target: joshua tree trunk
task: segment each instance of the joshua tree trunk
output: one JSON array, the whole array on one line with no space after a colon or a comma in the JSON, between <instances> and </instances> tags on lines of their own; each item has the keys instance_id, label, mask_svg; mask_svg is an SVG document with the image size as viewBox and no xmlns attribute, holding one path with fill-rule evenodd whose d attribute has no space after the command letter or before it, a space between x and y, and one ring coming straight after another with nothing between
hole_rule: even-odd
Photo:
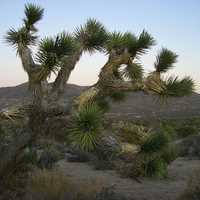
<instances>
[{"instance_id":1,"label":"joshua tree trunk","mask_svg":"<svg viewBox=\"0 0 200 200\"><path fill-rule=\"evenodd\" d=\"M64 60L64 61L60 70L58 73L58 74L53 85L52 92L53 99L56 100L60 98L64 92L64 90L66 86L66 84L71 74L71 73L75 67L80 58L82 54L82 49L79 49L74 55L65 57Z\"/></svg>"},{"instance_id":2,"label":"joshua tree trunk","mask_svg":"<svg viewBox=\"0 0 200 200\"><path fill-rule=\"evenodd\" d=\"M115 68L119 68L122 64L128 64L132 59L130 55L130 54L126 53L126 52L122 54L117 56L111 56L108 61L102 68L99 75L99 79L96 84L91 87L82 93L75 101L75 107L79 109L82 106L88 102L95 99L98 95L104 96L105 97L109 95L111 91L131 91L138 90L142 88L142 83L137 82L133 84L132 82L126 82L122 80L116 78L114 74L114 70Z\"/></svg>"}]
</instances>

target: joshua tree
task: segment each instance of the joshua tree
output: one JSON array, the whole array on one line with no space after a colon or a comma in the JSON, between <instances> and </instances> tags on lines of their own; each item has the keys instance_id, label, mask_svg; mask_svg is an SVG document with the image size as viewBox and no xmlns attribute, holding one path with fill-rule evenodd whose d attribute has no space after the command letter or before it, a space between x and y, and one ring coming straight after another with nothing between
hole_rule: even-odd
<instances>
[{"instance_id":1,"label":"joshua tree","mask_svg":"<svg viewBox=\"0 0 200 200\"><path fill-rule=\"evenodd\" d=\"M44 10L40 7L33 4L27 4L25 7L25 18L24 16L22 27L17 30L11 28L7 33L6 38L7 42L16 48L17 53L21 59L23 68L27 72L29 79L29 87L33 96L33 104L39 110L46 110L48 102L56 102L64 91L65 86L73 69L74 69L83 52L87 51L91 53L97 51L107 54L108 60L101 69L97 83L81 94L76 100L74 105L78 108L86 103L90 101L95 101L100 104L108 96L116 97L116 93L127 91L132 91L141 90L145 92L150 92L158 94L163 97L168 96L183 96L192 93L194 84L191 78L186 77L181 80L177 77L173 78L163 79L163 74L173 67L177 60L177 55L164 47L159 53L154 64L155 70L146 76L143 75L143 68L139 61L140 57L148 51L156 43L151 35L144 30L138 37L132 33L128 32L123 33L119 32L108 32L101 23L94 19L89 19L86 24L75 29L73 33L62 32L53 37L46 37L37 43L38 36L36 35L38 31L36 27L37 22L42 19ZM56 73L56 79L52 85L48 85L48 79L52 73ZM31 48L38 43L38 51L34 57L33 52Z\"/></svg>"}]
</instances>

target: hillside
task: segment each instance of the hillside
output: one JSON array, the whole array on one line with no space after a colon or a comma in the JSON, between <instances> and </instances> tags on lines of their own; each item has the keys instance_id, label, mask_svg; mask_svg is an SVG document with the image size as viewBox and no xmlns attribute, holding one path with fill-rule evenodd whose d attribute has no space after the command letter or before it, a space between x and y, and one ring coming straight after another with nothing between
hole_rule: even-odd
<instances>
[{"instance_id":1,"label":"hillside","mask_svg":"<svg viewBox=\"0 0 200 200\"><path fill-rule=\"evenodd\" d=\"M152 118L186 118L191 117L200 116L200 94L195 93L189 97L175 98L168 98L167 102L161 103L157 97L152 95L148 95L141 92L135 93L128 93L125 101L118 103L112 103L111 110L106 114L110 117L121 118L143 118L147 119ZM0 88L0 109L14 105L27 100L29 95L27 88L27 84L22 84L15 87L8 87ZM83 90L88 88L84 86L80 86L72 84L68 84L66 88L64 98L71 100L73 98L79 95Z\"/></svg>"}]
</instances>

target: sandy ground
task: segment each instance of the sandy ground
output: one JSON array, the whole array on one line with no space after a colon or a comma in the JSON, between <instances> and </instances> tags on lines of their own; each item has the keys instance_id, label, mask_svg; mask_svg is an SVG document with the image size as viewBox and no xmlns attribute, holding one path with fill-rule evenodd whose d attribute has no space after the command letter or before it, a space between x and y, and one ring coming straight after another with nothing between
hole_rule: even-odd
<instances>
[{"instance_id":1,"label":"sandy ground","mask_svg":"<svg viewBox=\"0 0 200 200\"><path fill-rule=\"evenodd\" d=\"M133 180L126 178L121 178L115 171L107 170L108 171L95 170L90 166L86 163L79 163L69 162L65 160L58 161L58 169L62 171L66 176L70 176L75 180L82 182L95 180L96 178L101 180L107 186L111 185L115 185L116 192L123 195L131 200L175 200L183 191L186 186L187 181L193 171L200 168L200 160L190 160L182 158L178 158L177 160L172 163L169 167L169 178L164 180L142 179L142 183L139 183Z\"/></svg>"}]
</instances>

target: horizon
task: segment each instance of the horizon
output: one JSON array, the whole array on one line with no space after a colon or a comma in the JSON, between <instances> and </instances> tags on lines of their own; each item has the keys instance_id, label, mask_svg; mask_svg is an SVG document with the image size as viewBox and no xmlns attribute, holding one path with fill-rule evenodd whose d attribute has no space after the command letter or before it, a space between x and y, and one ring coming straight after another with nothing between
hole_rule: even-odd
<instances>
[{"instance_id":1,"label":"horizon","mask_svg":"<svg viewBox=\"0 0 200 200\"><path fill-rule=\"evenodd\" d=\"M45 0L25 1L27 0L17 1L8 1L2 0L0 3L1 11L0 15L3 20L0 26L0 51L1 55L0 80L0 87L15 86L27 82L27 77L15 52L11 47L6 44L3 38L7 30L11 27L18 28L24 15L24 5L28 2L34 3L42 6L45 10L43 19L38 24L40 38L53 35L64 30L71 32L78 26L83 23L89 18L95 18L103 23L109 31L130 31L138 35L144 28L156 39L157 43L147 54L141 57L141 62L148 73L152 70L156 55L159 49L166 47L175 52L179 55L178 62L175 68L168 74L178 75L181 77L190 75L195 80L196 88L196 92L200 93L200 75L198 67L200 64L200 59L198 55L200 51L200 46L194 44L200 43L200 15L199 11L200 5L200 1L196 0L189 1L184 1L178 0L175 2L171 0L164 2L160 0L155 0L154 4L147 0L143 0L139 2L127 0L117 3L113 0L109 1L95 1L89 0L83 2L80 0L69 2L62 0L56 3ZM106 56L102 54L98 53L91 55L87 53L82 56L70 78L68 83L79 85L90 85L94 84L98 77L98 73L106 61Z\"/></svg>"}]
</instances>

